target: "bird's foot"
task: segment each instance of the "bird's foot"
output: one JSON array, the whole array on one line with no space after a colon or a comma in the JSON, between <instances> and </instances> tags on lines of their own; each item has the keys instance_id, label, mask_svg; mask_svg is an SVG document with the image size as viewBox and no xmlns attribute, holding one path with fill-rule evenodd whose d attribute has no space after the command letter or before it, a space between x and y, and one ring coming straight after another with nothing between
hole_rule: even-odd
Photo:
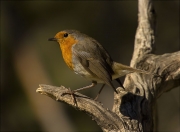
<instances>
[{"instance_id":1,"label":"bird's foot","mask_svg":"<svg viewBox=\"0 0 180 132\"><path fill-rule=\"evenodd\" d=\"M98 101L97 100L100 94L98 94L94 99L94 101Z\"/></svg>"},{"instance_id":2,"label":"bird's foot","mask_svg":"<svg viewBox=\"0 0 180 132\"><path fill-rule=\"evenodd\" d=\"M63 95L60 96L63 96L67 94L70 94L74 104L75 105L77 106L77 102L75 96L75 94L73 94L77 91L74 91L69 88L67 89L69 90L61 94Z\"/></svg>"}]
</instances>

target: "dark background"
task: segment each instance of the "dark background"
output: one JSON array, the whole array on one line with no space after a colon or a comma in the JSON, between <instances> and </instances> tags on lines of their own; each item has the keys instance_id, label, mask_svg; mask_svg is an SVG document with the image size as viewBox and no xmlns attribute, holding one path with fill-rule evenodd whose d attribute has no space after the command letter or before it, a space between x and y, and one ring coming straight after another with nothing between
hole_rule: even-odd
<instances>
[{"instance_id":1,"label":"dark background","mask_svg":"<svg viewBox=\"0 0 180 132\"><path fill-rule=\"evenodd\" d=\"M114 60L124 64L129 65L133 52L134 38L137 26L137 1L89 2L73 2L39 1L21 1L17 2L1 1L1 131L89 131L101 131L94 121L84 113L78 111L65 104L57 102L48 97L41 95L35 91L40 83L59 86L62 85L75 89L90 84L90 82L73 73L65 64L62 58L61 53L57 44L52 42L47 42L48 38L54 37L57 32L66 29L76 29L98 40L108 51ZM156 54L161 54L174 52L179 50L179 1L153 1L157 15ZM158 115L158 131L180 131L179 110L180 112L179 101L179 87L163 94L157 101ZM113 90L106 86L99 99L105 106L111 109L113 101ZM83 91L82 93L94 98L98 91L99 84L96 88Z\"/></svg>"}]
</instances>

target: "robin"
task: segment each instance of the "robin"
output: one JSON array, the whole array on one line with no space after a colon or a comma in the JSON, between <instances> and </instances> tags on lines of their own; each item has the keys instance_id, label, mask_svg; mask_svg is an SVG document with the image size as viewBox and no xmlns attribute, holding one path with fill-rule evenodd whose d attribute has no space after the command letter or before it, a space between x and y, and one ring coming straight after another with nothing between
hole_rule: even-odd
<instances>
[{"instance_id":1,"label":"robin","mask_svg":"<svg viewBox=\"0 0 180 132\"><path fill-rule=\"evenodd\" d=\"M112 80L116 80L120 85L123 89L124 88L119 78L127 74L135 72L137 73L141 73L150 74L150 73L121 64L114 61L102 45L94 39L76 30L65 30L57 33L54 38L47 39L50 41L55 41L59 43L63 58L68 67L75 72L75 73L92 81L92 84L75 90L72 92L76 92L85 89L94 87L97 83L103 83L103 84L98 94L100 94L105 84L113 88L113 90L117 93L118 93L116 89L112 83Z\"/></svg>"}]
</instances>

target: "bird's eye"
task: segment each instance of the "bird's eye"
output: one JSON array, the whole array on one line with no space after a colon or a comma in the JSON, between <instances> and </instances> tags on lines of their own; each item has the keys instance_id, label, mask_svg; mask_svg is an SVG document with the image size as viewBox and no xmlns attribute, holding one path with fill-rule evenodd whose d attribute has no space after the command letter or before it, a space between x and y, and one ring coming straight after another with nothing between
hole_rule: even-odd
<instances>
[{"instance_id":1,"label":"bird's eye","mask_svg":"<svg viewBox=\"0 0 180 132\"><path fill-rule=\"evenodd\" d=\"M68 37L68 33L66 33L65 32L64 37Z\"/></svg>"}]
</instances>

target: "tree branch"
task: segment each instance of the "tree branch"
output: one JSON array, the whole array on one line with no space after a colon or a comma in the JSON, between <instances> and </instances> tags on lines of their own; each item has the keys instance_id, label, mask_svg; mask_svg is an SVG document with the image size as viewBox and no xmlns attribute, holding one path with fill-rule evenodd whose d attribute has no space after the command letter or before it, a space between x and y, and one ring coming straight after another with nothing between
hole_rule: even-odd
<instances>
[{"instance_id":1,"label":"tree branch","mask_svg":"<svg viewBox=\"0 0 180 132\"><path fill-rule=\"evenodd\" d=\"M86 113L92 117L92 120L95 120L100 127L105 131L109 131L112 130L116 131L120 129L118 128L123 128L123 124L120 118L114 113L110 110L104 108L102 104L86 96L79 93L75 93L76 105L74 102L74 98L69 94L65 94L63 93L67 93L69 89L64 87L64 86L59 87L42 84L40 84L38 89L35 91L41 94L46 95L57 101L63 102L68 104L81 111L85 111Z\"/></svg>"},{"instance_id":2,"label":"tree branch","mask_svg":"<svg viewBox=\"0 0 180 132\"><path fill-rule=\"evenodd\" d=\"M138 14L138 27L136 32L135 41L133 57L132 56L131 64L129 64L133 67L136 67L137 62L141 60L141 56L142 57L147 54L153 53L155 49L155 44L154 46L155 40L155 28L156 24L155 17L156 19L155 11L153 7L152 2L151 0L139 0L138 5L138 9L139 13Z\"/></svg>"}]
</instances>

